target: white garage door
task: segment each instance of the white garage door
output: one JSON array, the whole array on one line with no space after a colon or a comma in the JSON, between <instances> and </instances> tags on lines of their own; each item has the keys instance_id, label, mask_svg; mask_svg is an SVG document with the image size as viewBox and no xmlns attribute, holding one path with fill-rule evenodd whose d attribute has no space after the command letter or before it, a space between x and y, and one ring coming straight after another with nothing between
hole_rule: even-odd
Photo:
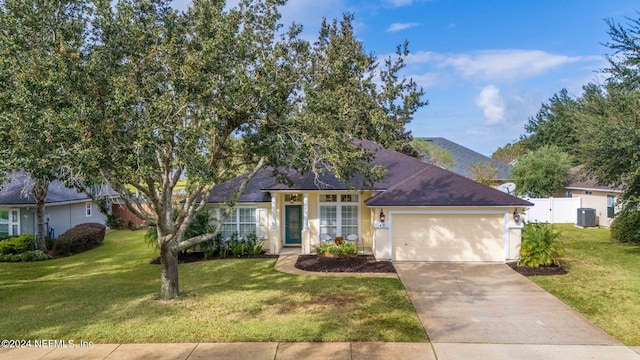
<instances>
[{"instance_id":1,"label":"white garage door","mask_svg":"<svg viewBox=\"0 0 640 360\"><path fill-rule=\"evenodd\" d=\"M393 260L402 261L504 261L504 247L503 243L504 223L504 214L393 214L391 221Z\"/></svg>"}]
</instances>

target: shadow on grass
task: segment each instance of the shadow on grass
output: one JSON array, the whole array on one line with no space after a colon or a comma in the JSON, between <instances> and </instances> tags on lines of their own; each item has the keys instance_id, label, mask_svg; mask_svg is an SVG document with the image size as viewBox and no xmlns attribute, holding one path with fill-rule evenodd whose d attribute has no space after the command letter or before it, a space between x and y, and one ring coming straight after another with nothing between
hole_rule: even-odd
<instances>
[{"instance_id":1,"label":"shadow on grass","mask_svg":"<svg viewBox=\"0 0 640 360\"><path fill-rule=\"evenodd\" d=\"M103 246L71 258L53 260L45 263L19 264L27 266L1 265L0 269L6 276L0 281L3 304L12 316L0 318L0 332L9 338L40 339L53 338L82 339L96 343L222 341L426 341L424 332L400 282L395 279L367 279L297 276L278 272L273 267L277 259L248 259L220 260L183 264L179 266L182 295L174 301L157 301L160 285L160 267L147 264L153 255L140 238L141 245L130 245L130 239L117 239L112 235Z\"/></svg>"}]
</instances>

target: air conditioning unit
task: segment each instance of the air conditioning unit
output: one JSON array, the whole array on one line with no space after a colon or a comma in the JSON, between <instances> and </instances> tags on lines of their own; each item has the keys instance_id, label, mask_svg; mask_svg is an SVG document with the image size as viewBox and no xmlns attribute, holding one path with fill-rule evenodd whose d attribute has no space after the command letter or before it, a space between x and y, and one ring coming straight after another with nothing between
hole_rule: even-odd
<instances>
[{"instance_id":1,"label":"air conditioning unit","mask_svg":"<svg viewBox=\"0 0 640 360\"><path fill-rule=\"evenodd\" d=\"M596 213L595 209L591 208L577 208L577 226L582 227L596 227Z\"/></svg>"}]
</instances>

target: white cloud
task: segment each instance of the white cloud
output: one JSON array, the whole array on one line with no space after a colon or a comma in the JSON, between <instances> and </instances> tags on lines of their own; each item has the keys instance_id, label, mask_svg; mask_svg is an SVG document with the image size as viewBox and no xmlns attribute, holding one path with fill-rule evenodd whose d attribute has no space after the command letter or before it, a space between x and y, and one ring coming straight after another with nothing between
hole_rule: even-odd
<instances>
[{"instance_id":1,"label":"white cloud","mask_svg":"<svg viewBox=\"0 0 640 360\"><path fill-rule=\"evenodd\" d=\"M590 62L599 58L591 56L568 56L548 53L540 50L527 50L509 49L507 50L485 50L472 53L452 54L443 54L431 52L418 52L409 56L407 63L421 64L430 63L439 68L452 69L455 74L467 79L490 81L513 81L531 78L568 64L582 62Z\"/></svg>"},{"instance_id":2,"label":"white cloud","mask_svg":"<svg viewBox=\"0 0 640 360\"><path fill-rule=\"evenodd\" d=\"M504 122L505 109L505 105L500 95L499 89L493 85L489 85L482 89L482 90L476 99L476 104L483 112L487 125L495 125Z\"/></svg>"},{"instance_id":3,"label":"white cloud","mask_svg":"<svg viewBox=\"0 0 640 360\"><path fill-rule=\"evenodd\" d=\"M434 85L439 81L439 77L438 74L434 73L425 73L421 74L415 74L407 75L406 78L409 79L409 78L413 80L419 87L428 88Z\"/></svg>"},{"instance_id":4,"label":"white cloud","mask_svg":"<svg viewBox=\"0 0 640 360\"><path fill-rule=\"evenodd\" d=\"M389 32L396 32L404 30L410 28L415 27L420 25L419 23L415 22L411 22L407 23L394 23L390 25L386 31Z\"/></svg>"},{"instance_id":5,"label":"white cloud","mask_svg":"<svg viewBox=\"0 0 640 360\"><path fill-rule=\"evenodd\" d=\"M450 58L447 60L446 64L453 67L463 76L469 78L480 78L484 80L512 80L533 77L565 64L581 61L582 57L572 57L560 55L556 55L537 50L495 50L479 52L475 57L462 55Z\"/></svg>"}]
</instances>

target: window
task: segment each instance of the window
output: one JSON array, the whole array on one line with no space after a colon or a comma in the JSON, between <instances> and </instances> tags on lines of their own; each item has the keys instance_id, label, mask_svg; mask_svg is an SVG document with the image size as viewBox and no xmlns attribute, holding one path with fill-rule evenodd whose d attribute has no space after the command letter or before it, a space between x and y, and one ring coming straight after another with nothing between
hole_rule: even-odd
<instances>
[{"instance_id":1,"label":"window","mask_svg":"<svg viewBox=\"0 0 640 360\"><path fill-rule=\"evenodd\" d=\"M20 217L19 216L19 210L11 210L10 213L10 219L9 224L11 228L10 235L18 235L20 234L19 227L19 221Z\"/></svg>"},{"instance_id":2,"label":"window","mask_svg":"<svg viewBox=\"0 0 640 360\"><path fill-rule=\"evenodd\" d=\"M328 235L334 238L337 234L337 207L334 205L320 205L320 235Z\"/></svg>"},{"instance_id":3,"label":"window","mask_svg":"<svg viewBox=\"0 0 640 360\"><path fill-rule=\"evenodd\" d=\"M615 215L615 196L611 195L607 195L607 217L609 218L613 218Z\"/></svg>"},{"instance_id":4,"label":"window","mask_svg":"<svg viewBox=\"0 0 640 360\"><path fill-rule=\"evenodd\" d=\"M572 198L573 196L573 192L571 191L567 191L567 196L568 198Z\"/></svg>"},{"instance_id":5,"label":"window","mask_svg":"<svg viewBox=\"0 0 640 360\"><path fill-rule=\"evenodd\" d=\"M11 236L20 235L20 213L19 209L0 209L0 236Z\"/></svg>"},{"instance_id":6,"label":"window","mask_svg":"<svg viewBox=\"0 0 640 360\"><path fill-rule=\"evenodd\" d=\"M585 191L585 194L588 195L592 195L592 191Z\"/></svg>"},{"instance_id":7,"label":"window","mask_svg":"<svg viewBox=\"0 0 640 360\"><path fill-rule=\"evenodd\" d=\"M7 210L0 209L0 236L4 235L5 236L9 235L9 211Z\"/></svg>"},{"instance_id":8,"label":"window","mask_svg":"<svg viewBox=\"0 0 640 360\"><path fill-rule=\"evenodd\" d=\"M92 204L91 202L87 202L85 208L85 213L86 217L91 217L92 215Z\"/></svg>"},{"instance_id":9,"label":"window","mask_svg":"<svg viewBox=\"0 0 640 360\"><path fill-rule=\"evenodd\" d=\"M320 218L320 235L327 235L331 237L339 236L345 236L349 234L359 234L359 196L355 194L344 194L340 195L332 194L321 194L319 210Z\"/></svg>"},{"instance_id":10,"label":"window","mask_svg":"<svg viewBox=\"0 0 640 360\"><path fill-rule=\"evenodd\" d=\"M226 239L230 238L235 231L238 234L240 238L250 233L258 233L258 229L256 212L256 208L236 208L228 216L221 230L222 237Z\"/></svg>"}]
</instances>

